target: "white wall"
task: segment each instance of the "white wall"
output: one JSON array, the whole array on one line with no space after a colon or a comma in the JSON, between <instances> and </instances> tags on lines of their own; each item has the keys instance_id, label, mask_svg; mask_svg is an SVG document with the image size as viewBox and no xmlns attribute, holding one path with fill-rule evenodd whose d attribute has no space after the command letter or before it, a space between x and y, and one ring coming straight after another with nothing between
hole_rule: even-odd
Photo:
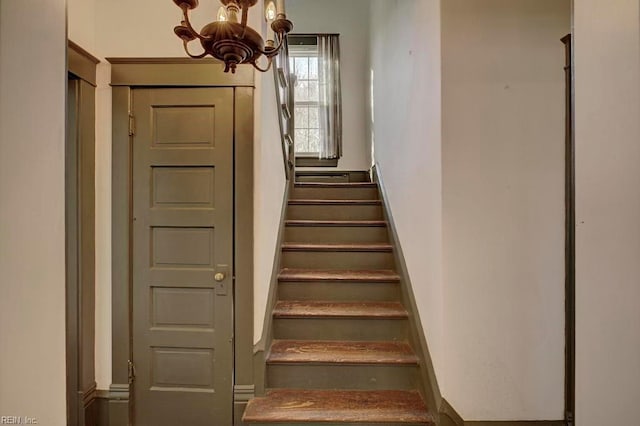
<instances>
[{"instance_id":1,"label":"white wall","mask_svg":"<svg viewBox=\"0 0 640 426\"><path fill-rule=\"evenodd\" d=\"M370 166L370 147L367 136L367 108L366 97L368 90L368 40L369 34L368 19L371 0L290 0L286 2L288 16L294 23L294 33L340 33L342 102L343 110L343 156L338 163L338 170L368 170Z\"/></svg>"},{"instance_id":2,"label":"white wall","mask_svg":"<svg viewBox=\"0 0 640 426\"><path fill-rule=\"evenodd\" d=\"M575 82L576 196L576 334L576 424L582 426L638 424L637 408L640 397L640 312L637 305L640 298L640 189L640 9L638 0L618 0L606 2L595 0L575 1L574 23L575 33Z\"/></svg>"},{"instance_id":3,"label":"white wall","mask_svg":"<svg viewBox=\"0 0 640 426\"><path fill-rule=\"evenodd\" d=\"M371 126L375 140L375 157L382 176L413 287L414 293L438 378L447 361L443 358L443 331L441 179L441 118L440 95L441 76L440 61L440 0L377 0L372 2L371 39L371 53L373 77L374 121Z\"/></svg>"},{"instance_id":4,"label":"white wall","mask_svg":"<svg viewBox=\"0 0 640 426\"><path fill-rule=\"evenodd\" d=\"M99 54L105 57L185 57L182 43L173 32L173 28L181 23L182 11L171 1L143 0L134 1L120 0L96 0L96 43ZM200 29L206 24L215 20L217 11L220 4L218 0L201 0L198 8L191 12L192 23L196 29ZM198 46L193 46L194 52Z\"/></svg>"},{"instance_id":5,"label":"white wall","mask_svg":"<svg viewBox=\"0 0 640 426\"><path fill-rule=\"evenodd\" d=\"M64 0L36 1L0 1L0 290L0 416L27 416L37 418L38 424L50 426L66 426L65 303L65 172L66 23Z\"/></svg>"},{"instance_id":6,"label":"white wall","mask_svg":"<svg viewBox=\"0 0 640 426\"><path fill-rule=\"evenodd\" d=\"M280 136L279 121L276 108L276 92L273 71L266 73L256 73L256 89L254 103L255 124L254 133L255 158L254 163L254 274L254 343L258 342L262 335L267 301L273 269L274 255L280 248L276 247L286 183ZM262 35L266 35L267 27L265 20L255 14L252 26L256 29L260 28ZM261 0L255 7L258 10L263 10L265 1Z\"/></svg>"},{"instance_id":7,"label":"white wall","mask_svg":"<svg viewBox=\"0 0 640 426\"><path fill-rule=\"evenodd\" d=\"M279 249L276 245L279 230L283 199L286 184L284 167L279 136L278 117L274 106L276 102L275 86L273 82L273 75L270 73L258 76L258 88L256 101L256 118L254 175L254 272L255 276L254 285L254 343L258 342L262 336L267 300L273 268L275 251Z\"/></svg>"},{"instance_id":8,"label":"white wall","mask_svg":"<svg viewBox=\"0 0 640 426\"><path fill-rule=\"evenodd\" d=\"M83 48L91 53L96 52L96 35L95 22L96 4L97 0L67 0L68 28L68 38Z\"/></svg>"},{"instance_id":9,"label":"white wall","mask_svg":"<svg viewBox=\"0 0 640 426\"><path fill-rule=\"evenodd\" d=\"M445 396L466 420L556 420L564 418L564 71L564 47L559 39L570 32L570 2L566 0L445 0L442 5L443 105L443 202L446 363L442 388Z\"/></svg>"}]
</instances>

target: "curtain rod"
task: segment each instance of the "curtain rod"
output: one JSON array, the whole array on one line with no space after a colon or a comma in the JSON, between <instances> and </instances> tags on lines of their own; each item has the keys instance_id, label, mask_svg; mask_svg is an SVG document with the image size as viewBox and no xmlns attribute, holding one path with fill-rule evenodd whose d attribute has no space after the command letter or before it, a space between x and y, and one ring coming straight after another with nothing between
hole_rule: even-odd
<instances>
[{"instance_id":1,"label":"curtain rod","mask_svg":"<svg viewBox=\"0 0 640 426\"><path fill-rule=\"evenodd\" d=\"M340 34L338 33L291 33L287 36L300 37L307 37L326 36L340 36Z\"/></svg>"}]
</instances>

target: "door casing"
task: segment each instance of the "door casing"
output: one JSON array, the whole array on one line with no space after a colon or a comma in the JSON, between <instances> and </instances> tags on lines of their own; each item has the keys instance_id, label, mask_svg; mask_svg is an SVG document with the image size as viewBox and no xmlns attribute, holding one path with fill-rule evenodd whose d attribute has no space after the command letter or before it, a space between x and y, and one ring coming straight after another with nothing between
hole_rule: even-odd
<instances>
[{"instance_id":1,"label":"door casing","mask_svg":"<svg viewBox=\"0 0 640 426\"><path fill-rule=\"evenodd\" d=\"M240 67L236 74L223 73L224 65L214 60L195 61L183 58L106 58L111 63L112 107L112 369L112 379L107 404L110 425L130 425L131 402L129 394L132 352L131 303L132 266L131 261L132 233L132 205L131 142L130 129L132 125L131 113L132 87L174 88L201 87L231 87L234 91L234 250L234 385L234 416L236 424L245 405L254 395L253 358L253 209L254 71L246 67Z\"/></svg>"},{"instance_id":2,"label":"door casing","mask_svg":"<svg viewBox=\"0 0 640 426\"><path fill-rule=\"evenodd\" d=\"M65 161L66 179L65 187L66 245L66 319L67 425L72 426L84 425L91 426L97 425L97 395L95 377L94 349L95 331L95 176L95 102L96 66L99 60L69 39L67 51L67 69L68 73L66 155Z\"/></svg>"}]
</instances>

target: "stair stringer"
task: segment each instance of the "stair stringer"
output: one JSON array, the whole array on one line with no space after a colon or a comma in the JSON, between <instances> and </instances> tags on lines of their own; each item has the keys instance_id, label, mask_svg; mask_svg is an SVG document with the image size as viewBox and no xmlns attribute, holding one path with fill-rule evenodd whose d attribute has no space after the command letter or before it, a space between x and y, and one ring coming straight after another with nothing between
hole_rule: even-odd
<instances>
[{"instance_id":1,"label":"stair stringer","mask_svg":"<svg viewBox=\"0 0 640 426\"><path fill-rule=\"evenodd\" d=\"M284 192L278 234L276 240L276 249L274 253L274 259L270 281L267 301L263 323L263 328L261 338L254 346L253 363L255 387L255 396L264 396L265 392L266 374L266 361L268 354L267 352L270 347L273 340L273 310L277 301L278 279L278 275L282 267L282 246L284 241L285 231L285 224L292 185L287 184Z\"/></svg>"},{"instance_id":2,"label":"stair stringer","mask_svg":"<svg viewBox=\"0 0 640 426\"><path fill-rule=\"evenodd\" d=\"M378 184L384 217L388 224L389 239L394 248L393 252L397 273L401 276L400 283L402 301L409 314L409 342L413 348L418 358L420 379L418 383L418 389L422 394L437 426L441 424L441 419L438 413L443 402L424 330L420 318L410 278L390 206L388 196L379 167L373 166L372 171L373 180Z\"/></svg>"}]
</instances>

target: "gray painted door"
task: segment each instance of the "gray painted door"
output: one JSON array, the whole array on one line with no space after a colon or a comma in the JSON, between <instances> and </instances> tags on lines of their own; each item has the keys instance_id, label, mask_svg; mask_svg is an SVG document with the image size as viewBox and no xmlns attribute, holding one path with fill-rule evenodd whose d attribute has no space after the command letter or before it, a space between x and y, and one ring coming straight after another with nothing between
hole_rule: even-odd
<instances>
[{"instance_id":1,"label":"gray painted door","mask_svg":"<svg viewBox=\"0 0 640 426\"><path fill-rule=\"evenodd\" d=\"M233 298L231 286L233 221L233 90L224 88L193 88L189 89L134 89L133 94L133 109L136 125L133 148L133 359L136 371L134 386L134 425L139 426L224 426L232 424L232 360Z\"/></svg>"}]
</instances>

